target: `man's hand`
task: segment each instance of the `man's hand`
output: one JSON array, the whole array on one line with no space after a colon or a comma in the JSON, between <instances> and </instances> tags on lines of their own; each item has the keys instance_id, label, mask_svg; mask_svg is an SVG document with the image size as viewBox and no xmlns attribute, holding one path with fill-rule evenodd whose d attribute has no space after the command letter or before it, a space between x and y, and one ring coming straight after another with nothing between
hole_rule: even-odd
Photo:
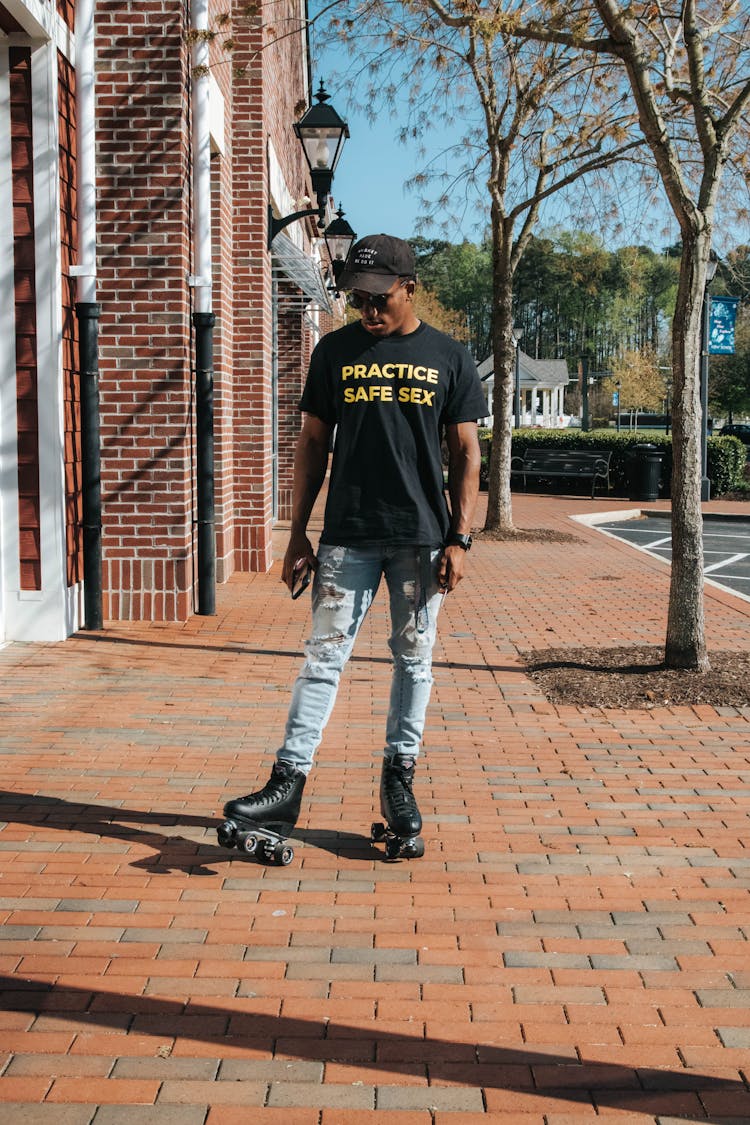
<instances>
[{"instance_id":1,"label":"man's hand","mask_svg":"<svg viewBox=\"0 0 750 1125\"><path fill-rule=\"evenodd\" d=\"M306 563L315 571L318 565L314 550L307 536L292 536L290 540L284 558L282 568L282 580L291 591L294 583L295 571L301 569Z\"/></svg>"},{"instance_id":2,"label":"man's hand","mask_svg":"<svg viewBox=\"0 0 750 1125\"><path fill-rule=\"evenodd\" d=\"M454 589L465 575L466 552L461 546L446 546L443 550L438 569L438 583L442 592L449 593Z\"/></svg>"}]
</instances>

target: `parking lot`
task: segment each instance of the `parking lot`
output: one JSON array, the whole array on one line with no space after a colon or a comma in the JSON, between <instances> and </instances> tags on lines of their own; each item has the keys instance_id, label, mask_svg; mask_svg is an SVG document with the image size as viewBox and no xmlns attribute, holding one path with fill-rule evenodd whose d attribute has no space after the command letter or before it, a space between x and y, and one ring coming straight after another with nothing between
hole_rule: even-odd
<instances>
[{"instance_id":1,"label":"parking lot","mask_svg":"<svg viewBox=\"0 0 750 1125\"><path fill-rule=\"evenodd\" d=\"M715 516L704 516L703 529L704 553L704 573L707 580L750 601L750 519ZM627 542L639 549L670 563L672 555L671 524L668 513L642 512L639 517L620 520L604 518L602 522L596 521L594 525L598 530Z\"/></svg>"}]
</instances>

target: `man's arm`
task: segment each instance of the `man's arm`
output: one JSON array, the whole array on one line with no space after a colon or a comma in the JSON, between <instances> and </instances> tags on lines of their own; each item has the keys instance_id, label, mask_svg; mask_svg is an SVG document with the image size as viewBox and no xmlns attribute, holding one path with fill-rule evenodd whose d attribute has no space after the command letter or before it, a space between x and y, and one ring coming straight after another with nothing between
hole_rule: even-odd
<instances>
[{"instance_id":1,"label":"man's arm","mask_svg":"<svg viewBox=\"0 0 750 1125\"><path fill-rule=\"evenodd\" d=\"M449 456L448 469L448 487L451 511L451 531L461 534L469 534L478 497L481 456L477 433L477 423L473 421L448 425L445 430ZM454 589L465 573L466 552L461 546L447 546L443 552L437 577L442 588L448 592Z\"/></svg>"},{"instance_id":2,"label":"man's arm","mask_svg":"<svg viewBox=\"0 0 750 1125\"><path fill-rule=\"evenodd\" d=\"M327 468L331 426L313 415L307 414L297 441L294 464L292 511L290 537L282 566L282 579L291 590L293 582L295 563L302 559L307 560L312 567L316 567L316 557L306 531L310 515L324 481Z\"/></svg>"}]
</instances>

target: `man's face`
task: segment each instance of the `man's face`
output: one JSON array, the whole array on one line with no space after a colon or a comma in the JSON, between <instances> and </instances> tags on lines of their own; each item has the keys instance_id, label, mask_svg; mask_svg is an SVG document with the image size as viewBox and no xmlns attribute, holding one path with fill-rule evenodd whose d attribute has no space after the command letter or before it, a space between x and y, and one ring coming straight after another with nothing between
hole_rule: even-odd
<instances>
[{"instance_id":1,"label":"man's face","mask_svg":"<svg viewBox=\"0 0 750 1125\"><path fill-rule=\"evenodd\" d=\"M379 338L404 334L413 330L416 324L412 301L415 285L413 280L396 279L390 289L384 295L372 295L357 289L353 290L351 296L355 307L361 310L361 324L368 332Z\"/></svg>"}]
</instances>

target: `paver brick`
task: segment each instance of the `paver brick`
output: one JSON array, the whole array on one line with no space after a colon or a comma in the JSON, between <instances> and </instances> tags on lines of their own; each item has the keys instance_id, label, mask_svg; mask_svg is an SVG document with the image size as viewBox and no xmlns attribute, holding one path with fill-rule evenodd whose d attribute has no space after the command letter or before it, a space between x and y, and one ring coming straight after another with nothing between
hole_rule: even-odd
<instances>
[{"instance_id":1,"label":"paver brick","mask_svg":"<svg viewBox=\"0 0 750 1125\"><path fill-rule=\"evenodd\" d=\"M554 553L532 542L477 540L465 582L444 604L434 659L435 683L417 784L427 852L421 861L384 864L367 837L378 810L379 763L388 696L387 610L379 600L365 623L306 789L294 862L282 870L218 848L214 831L223 801L263 778L280 729L309 619L272 574L236 575L217 591L219 614L172 626L112 623L95 639L82 631L60 646L9 646L1 650L4 767L0 818L0 1093L10 1121L84 1125L246 1125L248 1118L269 1125L491 1125L580 1125L596 1116L624 1122L749 1118L746 1081L750 1004L747 830L750 816L750 709L668 708L611 711L549 704L525 675L521 653L534 647L661 644L668 575L643 556L567 519L581 508L577 498L516 494L513 515L524 525L574 530L577 541ZM710 591L705 602L709 647L746 649L750 607ZM591 613L561 613L584 592ZM599 512L624 502L596 499L584 508Z\"/></svg>"}]
</instances>

